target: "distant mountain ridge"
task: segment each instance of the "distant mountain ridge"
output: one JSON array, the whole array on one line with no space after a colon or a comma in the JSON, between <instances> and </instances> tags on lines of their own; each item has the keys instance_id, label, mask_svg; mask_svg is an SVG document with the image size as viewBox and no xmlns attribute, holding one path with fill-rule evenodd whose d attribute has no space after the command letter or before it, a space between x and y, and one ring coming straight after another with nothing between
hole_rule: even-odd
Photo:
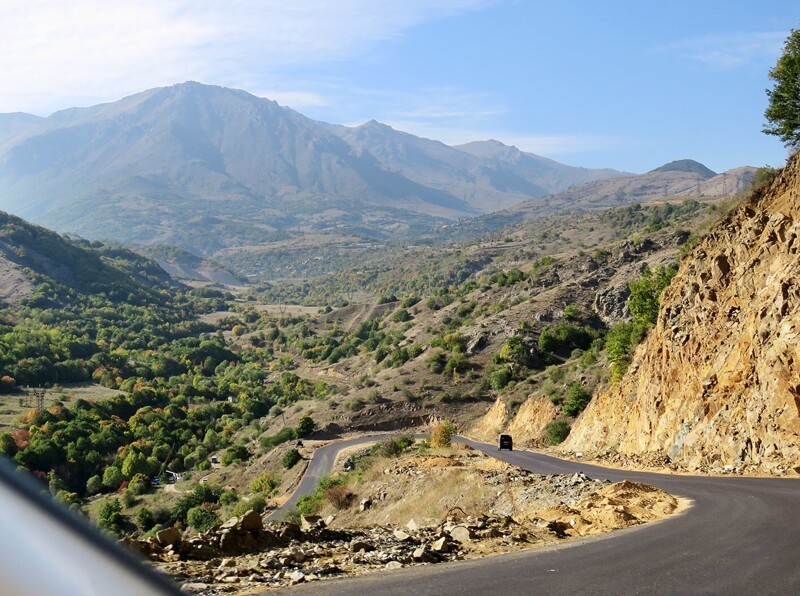
<instances>
[{"instance_id":1,"label":"distant mountain ridge","mask_svg":"<svg viewBox=\"0 0 800 596\"><path fill-rule=\"evenodd\" d=\"M479 143L459 149L392 129L374 121L352 128L317 122L299 113L243 91L190 83L149 90L111 103L59 111L46 119L28 115L0 115L0 207L39 223L92 238L110 238L124 242L175 244L206 255L226 247L259 244L287 230L344 234L379 239L413 232L443 221L473 216L567 188L571 185L623 173L570 167L510 148L502 159L499 143L491 142L496 155L484 156Z\"/></svg>"}]
</instances>

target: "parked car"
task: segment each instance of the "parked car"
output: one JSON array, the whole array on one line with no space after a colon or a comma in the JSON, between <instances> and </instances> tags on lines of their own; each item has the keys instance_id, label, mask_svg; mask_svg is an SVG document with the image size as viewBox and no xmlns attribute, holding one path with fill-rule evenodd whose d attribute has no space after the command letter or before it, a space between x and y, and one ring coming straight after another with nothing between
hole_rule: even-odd
<instances>
[{"instance_id":1,"label":"parked car","mask_svg":"<svg viewBox=\"0 0 800 596\"><path fill-rule=\"evenodd\" d=\"M216 464L219 463L219 459L217 455L212 455L210 459L210 460L212 464Z\"/></svg>"},{"instance_id":2,"label":"parked car","mask_svg":"<svg viewBox=\"0 0 800 596\"><path fill-rule=\"evenodd\" d=\"M512 435L502 434L499 437L498 450L506 449L512 452L513 446Z\"/></svg>"}]
</instances>

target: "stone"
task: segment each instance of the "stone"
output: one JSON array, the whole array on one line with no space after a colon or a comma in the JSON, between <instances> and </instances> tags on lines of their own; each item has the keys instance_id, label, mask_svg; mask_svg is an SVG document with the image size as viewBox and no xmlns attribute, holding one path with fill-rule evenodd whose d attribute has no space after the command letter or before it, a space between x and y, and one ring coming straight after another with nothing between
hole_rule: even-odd
<instances>
[{"instance_id":1,"label":"stone","mask_svg":"<svg viewBox=\"0 0 800 596\"><path fill-rule=\"evenodd\" d=\"M302 530L307 531L318 527L322 521L321 517L317 515L300 515L300 525Z\"/></svg>"},{"instance_id":2,"label":"stone","mask_svg":"<svg viewBox=\"0 0 800 596\"><path fill-rule=\"evenodd\" d=\"M470 529L464 526L455 526L449 531L449 535L455 540L463 544L469 542L474 538L473 534Z\"/></svg>"},{"instance_id":3,"label":"stone","mask_svg":"<svg viewBox=\"0 0 800 596\"><path fill-rule=\"evenodd\" d=\"M398 529L399 530L394 530L393 534L396 539L400 541L406 541L410 539L410 535L406 532L402 530Z\"/></svg>"},{"instance_id":4,"label":"stone","mask_svg":"<svg viewBox=\"0 0 800 596\"><path fill-rule=\"evenodd\" d=\"M262 531L264 527L263 524L263 520L260 514L252 510L248 510L240 519L239 526L243 531Z\"/></svg>"},{"instance_id":5,"label":"stone","mask_svg":"<svg viewBox=\"0 0 800 596\"><path fill-rule=\"evenodd\" d=\"M445 553L450 552L450 547L446 537L442 537L437 540L431 544L431 548L434 552Z\"/></svg>"},{"instance_id":6,"label":"stone","mask_svg":"<svg viewBox=\"0 0 800 596\"><path fill-rule=\"evenodd\" d=\"M233 558L225 558L221 560L219 567L222 568L229 568L236 567L237 563L235 559Z\"/></svg>"},{"instance_id":7,"label":"stone","mask_svg":"<svg viewBox=\"0 0 800 596\"><path fill-rule=\"evenodd\" d=\"M332 524L335 519L335 515L330 514L332 515L328 515L324 520L324 523L325 527L329 527Z\"/></svg>"},{"instance_id":8,"label":"stone","mask_svg":"<svg viewBox=\"0 0 800 596\"><path fill-rule=\"evenodd\" d=\"M415 519L410 519L406 525L406 529L411 532L415 532L419 531L421 527ZM800 470L797 472L800 473Z\"/></svg>"},{"instance_id":9,"label":"stone","mask_svg":"<svg viewBox=\"0 0 800 596\"><path fill-rule=\"evenodd\" d=\"M403 567L403 564L398 561L394 560L393 560L391 561L390 561L385 564L385 568L391 570L395 569L399 569Z\"/></svg>"},{"instance_id":10,"label":"stone","mask_svg":"<svg viewBox=\"0 0 800 596\"><path fill-rule=\"evenodd\" d=\"M369 552L375 550L374 546L370 543L363 540L354 539L350 542L349 547L349 551L356 553L360 551Z\"/></svg>"},{"instance_id":11,"label":"stone","mask_svg":"<svg viewBox=\"0 0 800 596\"><path fill-rule=\"evenodd\" d=\"M359 509L360 512L363 512L371 508L371 507L373 503L372 499L368 498L365 498L360 502Z\"/></svg>"},{"instance_id":12,"label":"stone","mask_svg":"<svg viewBox=\"0 0 800 596\"><path fill-rule=\"evenodd\" d=\"M425 547L421 546L414 550L412 554L412 558L416 561L423 561L427 560L428 553Z\"/></svg>"},{"instance_id":13,"label":"stone","mask_svg":"<svg viewBox=\"0 0 800 596\"><path fill-rule=\"evenodd\" d=\"M289 574L289 578L291 581L292 585L295 585L304 581L305 581L306 577L302 571L296 570Z\"/></svg>"},{"instance_id":14,"label":"stone","mask_svg":"<svg viewBox=\"0 0 800 596\"><path fill-rule=\"evenodd\" d=\"M175 527L170 527L157 532L155 536L156 541L160 546L164 547L168 545L176 545L180 543L182 539L181 531Z\"/></svg>"},{"instance_id":15,"label":"stone","mask_svg":"<svg viewBox=\"0 0 800 596\"><path fill-rule=\"evenodd\" d=\"M186 582L180 586L180 589L185 592L201 592L209 589L210 588L209 584L200 582Z\"/></svg>"}]
</instances>

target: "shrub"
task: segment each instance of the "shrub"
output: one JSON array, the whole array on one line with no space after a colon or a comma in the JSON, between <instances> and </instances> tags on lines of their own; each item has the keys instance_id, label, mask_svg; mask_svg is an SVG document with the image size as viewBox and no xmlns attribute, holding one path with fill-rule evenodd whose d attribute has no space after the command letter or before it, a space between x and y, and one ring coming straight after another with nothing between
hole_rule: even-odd
<instances>
[{"instance_id":1,"label":"shrub","mask_svg":"<svg viewBox=\"0 0 800 596\"><path fill-rule=\"evenodd\" d=\"M439 374L443 372L447 361L447 357L445 353L441 351L437 351L430 356L427 360L427 362L431 371L436 374Z\"/></svg>"},{"instance_id":2,"label":"shrub","mask_svg":"<svg viewBox=\"0 0 800 596\"><path fill-rule=\"evenodd\" d=\"M561 443L566 439L570 432L570 424L565 420L554 420L548 424L545 430L546 440L549 445L556 445Z\"/></svg>"},{"instance_id":3,"label":"shrub","mask_svg":"<svg viewBox=\"0 0 800 596\"><path fill-rule=\"evenodd\" d=\"M297 500L296 508L299 513L305 515L314 515L318 513L322 506L322 495L316 492L315 494L302 496Z\"/></svg>"},{"instance_id":4,"label":"shrub","mask_svg":"<svg viewBox=\"0 0 800 596\"><path fill-rule=\"evenodd\" d=\"M239 500L238 494L233 490L223 490L220 496L219 503L224 506L231 505Z\"/></svg>"},{"instance_id":5,"label":"shrub","mask_svg":"<svg viewBox=\"0 0 800 596\"><path fill-rule=\"evenodd\" d=\"M266 452L281 444L297 438L295 430L290 427L284 427L275 435L260 438L260 443Z\"/></svg>"},{"instance_id":6,"label":"shrub","mask_svg":"<svg viewBox=\"0 0 800 596\"><path fill-rule=\"evenodd\" d=\"M240 502L233 510L233 516L241 516L250 510L257 512L259 514L263 512L266 506L266 498L262 495L257 495L248 500Z\"/></svg>"},{"instance_id":7,"label":"shrub","mask_svg":"<svg viewBox=\"0 0 800 596\"><path fill-rule=\"evenodd\" d=\"M125 508L129 508L136 503L136 497L135 493L128 488L124 489L120 496L120 500L122 504Z\"/></svg>"},{"instance_id":8,"label":"shrub","mask_svg":"<svg viewBox=\"0 0 800 596\"><path fill-rule=\"evenodd\" d=\"M218 502L222 491L218 486L207 484L200 484L191 492L183 494L174 505L172 511L172 517L178 520L185 520L189 510L204 503L211 503L213 504Z\"/></svg>"},{"instance_id":9,"label":"shrub","mask_svg":"<svg viewBox=\"0 0 800 596\"><path fill-rule=\"evenodd\" d=\"M228 448L223 456L222 461L223 465L229 465L238 461L246 461L250 458L250 453L244 445L233 445Z\"/></svg>"},{"instance_id":10,"label":"shrub","mask_svg":"<svg viewBox=\"0 0 800 596\"><path fill-rule=\"evenodd\" d=\"M431 447L437 448L450 447L452 443L452 437L457 433L457 429L453 422L447 420L436 425L431 431L430 442Z\"/></svg>"},{"instance_id":11,"label":"shrub","mask_svg":"<svg viewBox=\"0 0 800 596\"><path fill-rule=\"evenodd\" d=\"M389 458L397 457L412 445L414 441L413 437L407 436L391 438L389 438L375 445L373 450L383 456Z\"/></svg>"},{"instance_id":12,"label":"shrub","mask_svg":"<svg viewBox=\"0 0 800 596\"><path fill-rule=\"evenodd\" d=\"M571 416L576 416L585 409L591 399L591 395L581 383L577 382L570 385L563 403L562 408L565 413Z\"/></svg>"},{"instance_id":13,"label":"shrub","mask_svg":"<svg viewBox=\"0 0 800 596\"><path fill-rule=\"evenodd\" d=\"M149 487L149 480L147 476L143 474L136 474L130 481L128 485L128 489L135 495L140 495L144 494L148 491Z\"/></svg>"},{"instance_id":14,"label":"shrub","mask_svg":"<svg viewBox=\"0 0 800 596\"><path fill-rule=\"evenodd\" d=\"M410 314L406 308L402 308L393 315L392 320L396 322L406 322L412 319Z\"/></svg>"},{"instance_id":15,"label":"shrub","mask_svg":"<svg viewBox=\"0 0 800 596\"><path fill-rule=\"evenodd\" d=\"M123 479L122 474L119 468L115 466L110 466L103 472L103 484L107 487L112 490L116 490L121 484Z\"/></svg>"},{"instance_id":16,"label":"shrub","mask_svg":"<svg viewBox=\"0 0 800 596\"><path fill-rule=\"evenodd\" d=\"M511 370L504 366L492 371L489 375L489 381L492 388L496 390L499 390L507 386L511 380L512 376Z\"/></svg>"},{"instance_id":17,"label":"shrub","mask_svg":"<svg viewBox=\"0 0 800 596\"><path fill-rule=\"evenodd\" d=\"M323 494L325 499L335 508L338 510L343 510L349 508L355 498L355 494L350 491L344 486L333 486L326 489Z\"/></svg>"},{"instance_id":18,"label":"shrub","mask_svg":"<svg viewBox=\"0 0 800 596\"><path fill-rule=\"evenodd\" d=\"M102 490L103 484L101 477L98 475L94 475L88 479L86 487L86 491L88 495L94 495L98 493Z\"/></svg>"},{"instance_id":19,"label":"shrub","mask_svg":"<svg viewBox=\"0 0 800 596\"><path fill-rule=\"evenodd\" d=\"M155 524L155 519L153 514L151 510L145 507L141 507L137 512L136 517L136 522L138 527L144 532L150 530Z\"/></svg>"},{"instance_id":20,"label":"shrub","mask_svg":"<svg viewBox=\"0 0 800 596\"><path fill-rule=\"evenodd\" d=\"M200 505L190 509L187 514L187 523L199 533L203 533L211 529L220 523L219 517L210 509L204 505Z\"/></svg>"},{"instance_id":21,"label":"shrub","mask_svg":"<svg viewBox=\"0 0 800 596\"><path fill-rule=\"evenodd\" d=\"M289 469L293 468L302 458L298 450L293 448L285 453L283 457L282 462L284 468Z\"/></svg>"},{"instance_id":22,"label":"shrub","mask_svg":"<svg viewBox=\"0 0 800 596\"><path fill-rule=\"evenodd\" d=\"M269 494L278 486L278 482L274 475L267 471L254 480L251 485L251 491L254 493L264 493Z\"/></svg>"}]
</instances>

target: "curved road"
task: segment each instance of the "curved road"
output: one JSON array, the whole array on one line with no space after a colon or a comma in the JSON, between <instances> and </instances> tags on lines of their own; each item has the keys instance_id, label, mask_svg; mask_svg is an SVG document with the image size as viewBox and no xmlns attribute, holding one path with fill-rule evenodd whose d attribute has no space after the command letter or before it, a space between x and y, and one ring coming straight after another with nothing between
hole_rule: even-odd
<instances>
[{"instance_id":1,"label":"curved road","mask_svg":"<svg viewBox=\"0 0 800 596\"><path fill-rule=\"evenodd\" d=\"M604 537L578 540L560 546L472 560L372 574L356 578L302 584L289 590L293 594L473 594L800 594L800 481L791 479L725 478L671 475L617 470L563 460L526 451L498 452L495 447L463 439L457 439L483 452L539 474L583 472L594 478L641 481L694 501L694 506L682 514L660 522L609 534ZM341 448L376 439L363 437L325 446L317 451L309 467L311 490Z\"/></svg>"}]
</instances>

